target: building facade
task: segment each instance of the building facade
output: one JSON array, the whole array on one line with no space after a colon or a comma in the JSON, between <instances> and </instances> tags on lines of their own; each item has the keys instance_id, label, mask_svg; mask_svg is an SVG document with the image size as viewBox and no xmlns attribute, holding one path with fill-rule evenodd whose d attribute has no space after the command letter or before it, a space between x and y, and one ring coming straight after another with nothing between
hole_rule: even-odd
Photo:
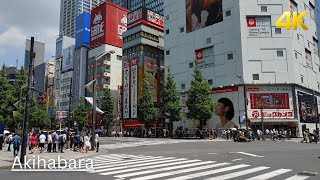
<instances>
[{"instance_id":1,"label":"building facade","mask_svg":"<svg viewBox=\"0 0 320 180\"><path fill-rule=\"evenodd\" d=\"M320 36L320 0L315 0L315 7L316 19L315 17L317 28L316 26L317 30L317 39L319 42ZM319 51L320 53L320 46L318 46Z\"/></svg>"},{"instance_id":2,"label":"building facade","mask_svg":"<svg viewBox=\"0 0 320 180\"><path fill-rule=\"evenodd\" d=\"M122 113L122 128L140 128L143 123L139 121L138 114L138 100L141 95L143 77L146 77L149 81L151 92L153 96L153 101L158 109L159 109L161 100L160 96L162 91L164 79L164 17L144 7L131 12L128 15L128 30L123 35L123 66L123 81L122 85L123 89L122 94L123 94L122 103L123 101Z\"/></svg>"},{"instance_id":3,"label":"building facade","mask_svg":"<svg viewBox=\"0 0 320 180\"><path fill-rule=\"evenodd\" d=\"M34 62L34 66L32 67L35 67L43 63L44 62L45 44L41 42L35 41L34 42L34 50L33 50L35 54ZM25 48L25 55L24 64L24 68L28 71L30 59L30 52L31 40L27 39L26 41Z\"/></svg>"},{"instance_id":4,"label":"building facade","mask_svg":"<svg viewBox=\"0 0 320 180\"><path fill-rule=\"evenodd\" d=\"M18 72L17 67L10 66L12 67L6 67L6 76L10 84L13 84L17 79Z\"/></svg>"},{"instance_id":5,"label":"building facade","mask_svg":"<svg viewBox=\"0 0 320 180\"><path fill-rule=\"evenodd\" d=\"M159 14L163 15L163 6L164 0L112 0L112 2L121 6L132 11L133 11L142 7L145 7Z\"/></svg>"},{"instance_id":6,"label":"building facade","mask_svg":"<svg viewBox=\"0 0 320 180\"><path fill-rule=\"evenodd\" d=\"M165 67L170 69L174 76L181 94L181 102L183 106L183 113L188 112L185 104L190 83L193 79L192 74L196 65L200 68L204 76L212 87L212 98L215 102L222 97L230 99L233 103L235 116L231 121L239 127L245 127L243 119L245 111L244 94L246 94L248 101L247 105L248 125L252 127L261 129L263 118L265 128L289 128L299 136L303 129L315 130L316 125L316 118L320 116L315 112L319 103L320 81L320 67L316 31L315 13L314 8L316 3L312 0L307 2L300 0L293 1L261 2L253 0L240 1L236 0L206 1L193 1L189 0L179 1L166 0L164 4L165 28ZM306 32L301 28L295 31L275 27L275 23L284 11L304 11L308 11L308 15L304 17L305 23L310 29ZM219 116L213 116L208 122L206 127L215 129L220 122ZM196 127L197 125L186 119L183 124L190 127Z\"/></svg>"},{"instance_id":7,"label":"building facade","mask_svg":"<svg viewBox=\"0 0 320 180\"><path fill-rule=\"evenodd\" d=\"M84 12L89 12L100 4L106 0L61 0L60 7L60 20L59 35L75 38L76 28L75 29L76 23L76 17Z\"/></svg>"}]
</instances>

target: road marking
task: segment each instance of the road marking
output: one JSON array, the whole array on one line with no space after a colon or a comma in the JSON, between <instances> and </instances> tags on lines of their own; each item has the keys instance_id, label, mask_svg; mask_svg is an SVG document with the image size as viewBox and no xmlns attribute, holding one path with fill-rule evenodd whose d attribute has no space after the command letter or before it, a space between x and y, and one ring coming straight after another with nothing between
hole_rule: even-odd
<instances>
[{"instance_id":1,"label":"road marking","mask_svg":"<svg viewBox=\"0 0 320 180\"><path fill-rule=\"evenodd\" d=\"M217 164L214 164L205 166L201 166L193 168L180 170L176 171L167 172L153 175L145 176L137 178L130 179L133 180L146 180L159 178L169 176L178 174L191 172L201 170L217 167L228 165L232 164L230 163L221 163Z\"/></svg>"},{"instance_id":2,"label":"road marking","mask_svg":"<svg viewBox=\"0 0 320 180\"><path fill-rule=\"evenodd\" d=\"M176 161L187 160L185 159L174 159L170 158L170 160L164 161L154 160L152 160L157 162L155 162L145 163L145 162L141 164L142 163L138 164L132 165L127 166L127 164L122 164L125 166L116 167L108 169L108 171L111 171L123 169L137 167L146 166L158 164L163 163L175 162ZM106 170L104 169L98 168L101 169L102 170L96 170L97 168L94 168L94 173L99 172L106 172ZM162 159L165 160L165 159L166 158Z\"/></svg>"},{"instance_id":3,"label":"road marking","mask_svg":"<svg viewBox=\"0 0 320 180\"><path fill-rule=\"evenodd\" d=\"M282 174L284 174L291 171L290 169L281 169L273 171L257 176L247 179L248 180L266 180Z\"/></svg>"},{"instance_id":4,"label":"road marking","mask_svg":"<svg viewBox=\"0 0 320 180\"><path fill-rule=\"evenodd\" d=\"M157 172L164 171L180 169L194 166L198 166L210 163L215 163L215 161L204 161L206 162L201 162L193 163L182 165L175 166L163 168L150 170L145 170L145 168L138 169L142 171L140 172L138 172L126 174L115 176L117 178L124 178L128 177L141 175L146 174ZM168 165L164 164L165 166L169 166L169 163Z\"/></svg>"},{"instance_id":5,"label":"road marking","mask_svg":"<svg viewBox=\"0 0 320 180\"><path fill-rule=\"evenodd\" d=\"M257 167L252 169L248 169L246 170L240 171L233 173L223 175L219 176L206 179L207 180L224 180L233 178L245 175L256 172L261 171L267 169L271 168L270 167L260 166L261 167Z\"/></svg>"},{"instance_id":6,"label":"road marking","mask_svg":"<svg viewBox=\"0 0 320 180\"><path fill-rule=\"evenodd\" d=\"M234 162L235 161L239 161L243 159L241 158L237 159L233 159L232 161Z\"/></svg>"},{"instance_id":7,"label":"road marking","mask_svg":"<svg viewBox=\"0 0 320 180\"><path fill-rule=\"evenodd\" d=\"M220 153L209 153L207 154L212 155L218 154Z\"/></svg>"},{"instance_id":8,"label":"road marking","mask_svg":"<svg viewBox=\"0 0 320 180\"><path fill-rule=\"evenodd\" d=\"M285 179L286 180L304 180L309 178L309 176L298 175L294 175L296 176L293 176L289 178Z\"/></svg>"},{"instance_id":9,"label":"road marking","mask_svg":"<svg viewBox=\"0 0 320 180\"><path fill-rule=\"evenodd\" d=\"M237 169L247 167L251 165L241 164L239 165L237 165L229 167L223 168L207 171L194 174L185 175L185 176L176 177L169 179L166 180L186 180L190 179L197 178L201 177L215 174L228 171Z\"/></svg>"},{"instance_id":10,"label":"road marking","mask_svg":"<svg viewBox=\"0 0 320 180\"><path fill-rule=\"evenodd\" d=\"M228 152L230 153L234 153L243 154L248 156L257 157L263 157L265 156L261 156L249 153L243 152Z\"/></svg>"},{"instance_id":11,"label":"road marking","mask_svg":"<svg viewBox=\"0 0 320 180\"><path fill-rule=\"evenodd\" d=\"M134 168L130 169L130 168L122 170L114 171L103 173L99 173L100 175L104 175L119 174L128 172L137 171L144 171L146 169L158 168L161 167L170 166L182 164L189 163L198 162L201 160L189 160L187 161L178 162L163 164L157 165L146 167L142 167ZM118 178L124 178L122 177L118 176L120 177Z\"/></svg>"}]
</instances>

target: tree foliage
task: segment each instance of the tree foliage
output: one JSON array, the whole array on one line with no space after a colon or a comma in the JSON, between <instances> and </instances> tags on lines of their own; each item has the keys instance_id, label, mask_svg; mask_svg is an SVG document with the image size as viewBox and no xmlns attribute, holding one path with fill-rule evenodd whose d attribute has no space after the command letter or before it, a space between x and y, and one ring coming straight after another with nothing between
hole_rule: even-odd
<instances>
[{"instance_id":1,"label":"tree foliage","mask_svg":"<svg viewBox=\"0 0 320 180\"><path fill-rule=\"evenodd\" d=\"M155 107L154 108L154 104L152 101L152 93L151 95L149 84L147 79L145 78L143 79L142 88L142 93L138 101L138 111L139 119L145 123L146 130L147 129L149 129L149 124L156 119L156 115L157 111Z\"/></svg>"},{"instance_id":2,"label":"tree foliage","mask_svg":"<svg viewBox=\"0 0 320 180\"><path fill-rule=\"evenodd\" d=\"M193 76L194 78L195 79L191 82L191 86L188 92L188 99L186 103L188 110L187 116L189 119L193 119L199 121L199 128L202 129L203 124L212 117L214 110L214 104L210 96L211 92L211 90L210 86L207 81L205 81L199 68L195 67Z\"/></svg>"},{"instance_id":3,"label":"tree foliage","mask_svg":"<svg viewBox=\"0 0 320 180\"><path fill-rule=\"evenodd\" d=\"M113 122L114 122L116 116L114 110L114 100L112 96L111 91L110 89L106 89L104 92L104 94L101 98L100 105L99 104L100 109L105 113L101 116L103 116L103 120L107 130L109 129L109 124Z\"/></svg>"},{"instance_id":4,"label":"tree foliage","mask_svg":"<svg viewBox=\"0 0 320 180\"><path fill-rule=\"evenodd\" d=\"M177 91L176 83L171 73L169 71L164 89L162 93L162 107L161 109L164 116L169 119L170 123L169 128L170 133L174 132L173 131L173 122L181 120L181 112L180 112L182 107L180 101L180 94L178 90Z\"/></svg>"},{"instance_id":5,"label":"tree foliage","mask_svg":"<svg viewBox=\"0 0 320 180\"><path fill-rule=\"evenodd\" d=\"M80 98L80 102L78 106L73 110L73 120L77 123L80 128L81 129L86 126L88 125L87 111L85 101L83 98Z\"/></svg>"}]
</instances>

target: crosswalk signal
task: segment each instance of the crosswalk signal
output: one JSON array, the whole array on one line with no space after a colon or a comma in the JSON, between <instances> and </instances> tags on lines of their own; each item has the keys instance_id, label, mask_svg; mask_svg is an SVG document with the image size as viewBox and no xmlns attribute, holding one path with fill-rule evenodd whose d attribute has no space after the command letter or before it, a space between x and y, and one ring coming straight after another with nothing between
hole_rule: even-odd
<instances>
[{"instance_id":1,"label":"crosswalk signal","mask_svg":"<svg viewBox=\"0 0 320 180\"><path fill-rule=\"evenodd\" d=\"M38 105L41 109L43 107L44 103L44 98L42 93L39 93L38 101Z\"/></svg>"}]
</instances>

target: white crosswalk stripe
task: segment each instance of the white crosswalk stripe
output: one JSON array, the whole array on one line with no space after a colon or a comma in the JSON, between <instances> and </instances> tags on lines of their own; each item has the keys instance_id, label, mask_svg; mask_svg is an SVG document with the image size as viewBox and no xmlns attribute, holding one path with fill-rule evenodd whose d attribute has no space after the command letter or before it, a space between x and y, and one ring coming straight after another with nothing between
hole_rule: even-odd
<instances>
[{"instance_id":1,"label":"white crosswalk stripe","mask_svg":"<svg viewBox=\"0 0 320 180\"><path fill-rule=\"evenodd\" d=\"M113 176L113 179L119 179L123 180L127 179L136 180L162 179L173 180L201 179L212 180L221 180L237 178L251 180L265 180L275 178L281 179L283 175L285 180L305 180L309 178L309 176L304 176L292 174L293 169L276 169L265 166L251 166L247 164L235 164L238 162L227 162L205 161L197 159L192 159L172 157L156 156L133 155L121 154L107 154L109 155L104 155L93 157L94 165L93 163L94 169L88 173L96 173L105 176Z\"/></svg>"}]
</instances>

